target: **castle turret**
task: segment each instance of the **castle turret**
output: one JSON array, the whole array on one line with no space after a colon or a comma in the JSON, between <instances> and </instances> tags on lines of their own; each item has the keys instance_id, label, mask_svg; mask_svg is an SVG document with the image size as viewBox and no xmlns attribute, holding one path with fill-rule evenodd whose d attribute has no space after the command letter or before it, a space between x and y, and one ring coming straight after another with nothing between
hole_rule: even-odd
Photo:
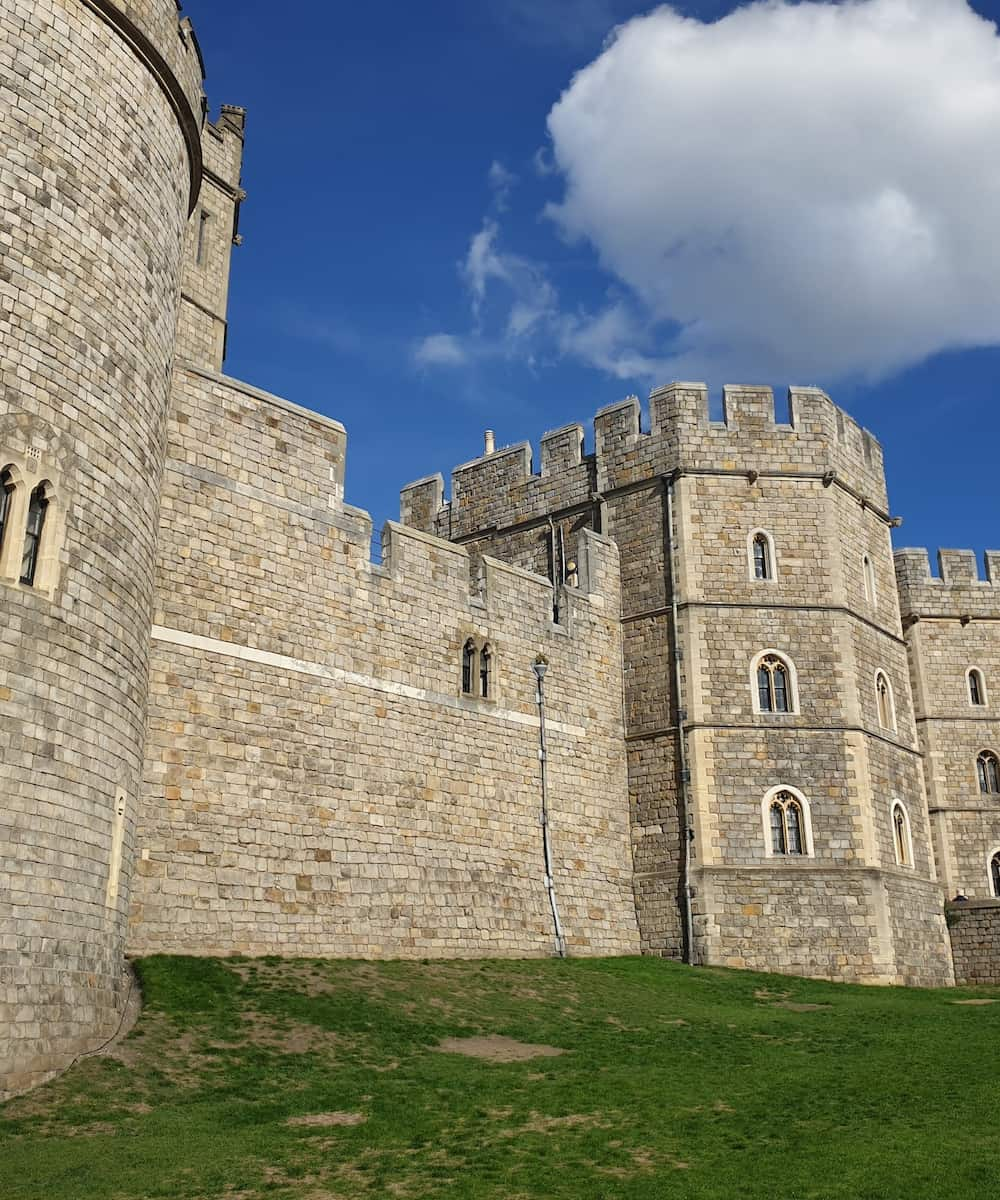
<instances>
[{"instance_id":1,"label":"castle turret","mask_svg":"<svg viewBox=\"0 0 1000 1200\"><path fill-rule=\"evenodd\" d=\"M0 922L0 1093L27 1086L115 1027L124 998L123 943L146 710L149 629L165 425L185 228L201 189L203 96L200 54L190 24L178 21L177 0L6 0L0 11L0 129L5 167L0 184L0 606Z\"/></svg>"},{"instance_id":2,"label":"castle turret","mask_svg":"<svg viewBox=\"0 0 1000 1200\"><path fill-rule=\"evenodd\" d=\"M1000 551L985 553L985 578L981 577L976 554L970 550L941 550L938 555L938 577L932 576L926 549L902 549L896 552L895 562L903 624L908 647L917 724L924 760L927 792L939 876L947 898L961 893L971 901L996 902L1000 896L1000 640Z\"/></svg>"},{"instance_id":3,"label":"castle turret","mask_svg":"<svg viewBox=\"0 0 1000 1200\"><path fill-rule=\"evenodd\" d=\"M770 388L727 386L724 421L711 421L705 385L678 382L651 393L647 432L635 397L601 410L594 420L595 450L585 454L578 424L544 435L538 476L526 443L499 450L455 469L448 503L438 475L403 490L402 519L566 584L571 572L566 550L580 528L594 528L616 541L621 555L625 703L636 899L645 950L707 963L861 980L933 984L952 979L893 573L882 451L877 441L817 388L791 388L788 420L778 420Z\"/></svg>"}]
</instances>

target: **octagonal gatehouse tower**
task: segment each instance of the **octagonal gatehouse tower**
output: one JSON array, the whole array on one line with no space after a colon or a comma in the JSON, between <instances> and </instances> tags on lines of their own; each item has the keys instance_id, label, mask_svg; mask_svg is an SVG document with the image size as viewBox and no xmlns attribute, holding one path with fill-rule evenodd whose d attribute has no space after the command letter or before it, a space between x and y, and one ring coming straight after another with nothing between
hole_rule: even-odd
<instances>
[{"instance_id":1,"label":"octagonal gatehouse tower","mask_svg":"<svg viewBox=\"0 0 1000 1200\"><path fill-rule=\"evenodd\" d=\"M135 804L141 773L154 556L170 374L178 316L185 230L200 193L203 173L203 69L193 31L174 0L4 0L0 8L0 57L5 85L0 101L0 124L5 170L0 186L0 531L0 794L0 902L16 935L0 940L0 1094L29 1086L114 1030L126 995L123 950Z\"/></svg>"}]
</instances>

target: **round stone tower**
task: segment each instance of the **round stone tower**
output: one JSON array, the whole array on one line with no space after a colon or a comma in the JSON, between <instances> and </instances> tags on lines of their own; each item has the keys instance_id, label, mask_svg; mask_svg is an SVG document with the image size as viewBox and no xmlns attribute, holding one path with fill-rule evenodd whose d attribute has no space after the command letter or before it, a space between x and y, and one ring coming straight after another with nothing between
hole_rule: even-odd
<instances>
[{"instance_id":1,"label":"round stone tower","mask_svg":"<svg viewBox=\"0 0 1000 1200\"><path fill-rule=\"evenodd\" d=\"M170 365L176 326L183 233L201 181L202 68L190 24L179 21L177 0L0 0L0 138L5 169L0 178L0 901L0 1096L29 1085L114 1029L124 1001L123 944L146 710L148 641Z\"/></svg>"}]
</instances>

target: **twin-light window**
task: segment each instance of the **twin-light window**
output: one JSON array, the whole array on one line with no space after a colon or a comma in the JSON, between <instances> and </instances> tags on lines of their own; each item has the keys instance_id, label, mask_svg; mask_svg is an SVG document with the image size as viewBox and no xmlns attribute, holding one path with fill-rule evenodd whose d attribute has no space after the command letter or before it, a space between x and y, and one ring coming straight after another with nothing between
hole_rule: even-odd
<instances>
[{"instance_id":1,"label":"twin-light window","mask_svg":"<svg viewBox=\"0 0 1000 1200\"><path fill-rule=\"evenodd\" d=\"M483 699L493 698L494 681L493 656L489 643L470 637L464 644L462 654L462 695L473 696Z\"/></svg>"},{"instance_id":2,"label":"twin-light window","mask_svg":"<svg viewBox=\"0 0 1000 1200\"><path fill-rule=\"evenodd\" d=\"M54 491L51 481L45 480L29 490L18 469L12 465L0 472L0 580L30 587L51 588L55 581L55 549L52 538Z\"/></svg>"}]
</instances>

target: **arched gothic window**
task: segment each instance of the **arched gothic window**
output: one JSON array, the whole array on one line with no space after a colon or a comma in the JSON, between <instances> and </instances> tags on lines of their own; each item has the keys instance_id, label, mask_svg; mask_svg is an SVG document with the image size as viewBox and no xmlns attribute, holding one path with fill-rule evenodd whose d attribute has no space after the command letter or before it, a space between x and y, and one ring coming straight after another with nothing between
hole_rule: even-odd
<instances>
[{"instance_id":1,"label":"arched gothic window","mask_svg":"<svg viewBox=\"0 0 1000 1200\"><path fill-rule=\"evenodd\" d=\"M761 713L786 713L794 711L790 673L788 664L777 654L766 654L758 662L756 673L758 708Z\"/></svg>"},{"instance_id":2,"label":"arched gothic window","mask_svg":"<svg viewBox=\"0 0 1000 1200\"><path fill-rule=\"evenodd\" d=\"M875 681L878 719L881 728L894 731L896 727L894 704L891 686L885 673L879 670L876 675Z\"/></svg>"},{"instance_id":3,"label":"arched gothic window","mask_svg":"<svg viewBox=\"0 0 1000 1200\"><path fill-rule=\"evenodd\" d=\"M968 673L968 682L970 703L975 706L982 706L986 704L986 695L983 674L976 668L971 668Z\"/></svg>"},{"instance_id":4,"label":"arched gothic window","mask_svg":"<svg viewBox=\"0 0 1000 1200\"><path fill-rule=\"evenodd\" d=\"M473 695L475 658L476 654L476 648L474 640L470 638L466 642L463 648L462 661L462 693L468 695Z\"/></svg>"},{"instance_id":5,"label":"arched gothic window","mask_svg":"<svg viewBox=\"0 0 1000 1200\"><path fill-rule=\"evenodd\" d=\"M771 852L775 855L801 855L805 853L804 816L802 805L794 795L787 791L779 791L772 798L769 809L771 844Z\"/></svg>"},{"instance_id":6,"label":"arched gothic window","mask_svg":"<svg viewBox=\"0 0 1000 1200\"><path fill-rule=\"evenodd\" d=\"M905 808L900 802L896 801L892 806L892 822L895 860L898 865L909 867L913 865L912 843L909 820Z\"/></svg>"},{"instance_id":7,"label":"arched gothic window","mask_svg":"<svg viewBox=\"0 0 1000 1200\"><path fill-rule=\"evenodd\" d=\"M24 547L22 559L20 581L27 586L34 586L48 503L46 492L47 485L43 482L33 490L29 500Z\"/></svg>"},{"instance_id":8,"label":"arched gothic window","mask_svg":"<svg viewBox=\"0 0 1000 1200\"><path fill-rule=\"evenodd\" d=\"M774 578L773 544L769 535L762 531L758 531L752 535L751 546L751 554L752 576L755 580L770 580Z\"/></svg>"},{"instance_id":9,"label":"arched gothic window","mask_svg":"<svg viewBox=\"0 0 1000 1200\"><path fill-rule=\"evenodd\" d=\"M491 675L492 657L489 644L483 646L480 651L479 660L480 694L482 698L489 698L491 691Z\"/></svg>"},{"instance_id":10,"label":"arched gothic window","mask_svg":"<svg viewBox=\"0 0 1000 1200\"><path fill-rule=\"evenodd\" d=\"M990 862L990 879L992 894L995 898L1000 898L1000 851L996 851L992 856Z\"/></svg>"},{"instance_id":11,"label":"arched gothic window","mask_svg":"<svg viewBox=\"0 0 1000 1200\"><path fill-rule=\"evenodd\" d=\"M0 552L2 552L4 543L7 524L11 514L14 492L14 484L10 469L5 469L0 476Z\"/></svg>"},{"instance_id":12,"label":"arched gothic window","mask_svg":"<svg viewBox=\"0 0 1000 1200\"><path fill-rule=\"evenodd\" d=\"M1000 761L992 751L983 751L977 756L977 771L980 791L985 794L995 794L1000 793Z\"/></svg>"}]
</instances>

